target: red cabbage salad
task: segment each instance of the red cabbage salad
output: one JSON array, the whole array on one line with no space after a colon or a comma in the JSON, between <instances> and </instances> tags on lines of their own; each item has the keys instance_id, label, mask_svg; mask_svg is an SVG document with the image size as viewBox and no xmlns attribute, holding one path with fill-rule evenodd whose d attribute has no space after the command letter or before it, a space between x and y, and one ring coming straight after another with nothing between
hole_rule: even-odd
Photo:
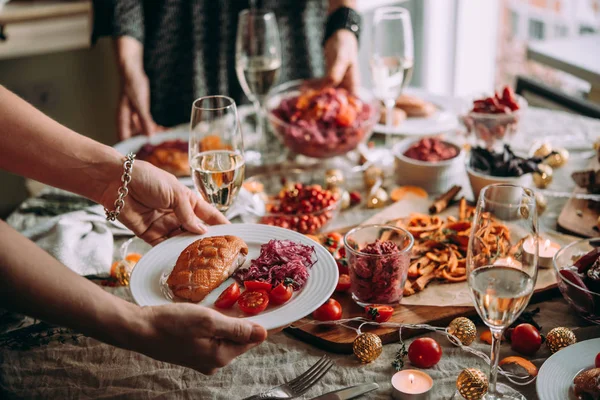
<instances>
[{"instance_id":1,"label":"red cabbage salad","mask_svg":"<svg viewBox=\"0 0 600 400\"><path fill-rule=\"evenodd\" d=\"M316 256L312 259L315 252L314 247L297 243L290 240L277 240L273 239L261 246L259 257L251 261L250 267L238 269L234 274L234 278L241 284L245 281L257 281L270 283L274 287L283 282L287 277L295 281L292 285L295 291L297 291L304 287L309 276L309 270L316 262Z\"/></svg>"}]
</instances>

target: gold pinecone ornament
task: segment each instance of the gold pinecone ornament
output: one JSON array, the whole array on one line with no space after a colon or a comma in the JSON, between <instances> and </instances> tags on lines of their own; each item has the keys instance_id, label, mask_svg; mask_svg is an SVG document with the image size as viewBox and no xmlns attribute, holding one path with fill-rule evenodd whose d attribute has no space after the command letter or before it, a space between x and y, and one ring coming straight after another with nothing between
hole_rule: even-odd
<instances>
[{"instance_id":1,"label":"gold pinecone ornament","mask_svg":"<svg viewBox=\"0 0 600 400\"><path fill-rule=\"evenodd\" d=\"M533 181L537 188L543 189L549 186L552 181L553 177L553 169L549 165L543 164L539 164L538 167L540 172L533 172Z\"/></svg>"},{"instance_id":2,"label":"gold pinecone ornament","mask_svg":"<svg viewBox=\"0 0 600 400\"><path fill-rule=\"evenodd\" d=\"M546 339L546 343L551 352L555 353L563 348L576 343L577 341L576 337L572 330L568 328L564 327L557 327L548 332Z\"/></svg>"},{"instance_id":3,"label":"gold pinecone ornament","mask_svg":"<svg viewBox=\"0 0 600 400\"><path fill-rule=\"evenodd\" d=\"M488 380L485 374L481 370L473 368L467 368L462 371L457 378L456 385L457 389L463 398L467 400L479 400L487 393L488 387Z\"/></svg>"},{"instance_id":4,"label":"gold pinecone ornament","mask_svg":"<svg viewBox=\"0 0 600 400\"><path fill-rule=\"evenodd\" d=\"M356 357L363 363L369 363L377 359L381 355L383 347L381 340L378 336L372 333L362 333L354 340L353 345L353 351Z\"/></svg>"},{"instance_id":5,"label":"gold pinecone ornament","mask_svg":"<svg viewBox=\"0 0 600 400\"><path fill-rule=\"evenodd\" d=\"M339 169L328 169L325 173L325 177L326 187L329 189L337 188L344 184L345 178L343 172Z\"/></svg>"},{"instance_id":6,"label":"gold pinecone ornament","mask_svg":"<svg viewBox=\"0 0 600 400\"><path fill-rule=\"evenodd\" d=\"M554 153L548 156L543 162L547 164L554 169L559 168L563 166L568 162L569 158L569 153L566 149L562 148L554 149Z\"/></svg>"},{"instance_id":7,"label":"gold pinecone ornament","mask_svg":"<svg viewBox=\"0 0 600 400\"><path fill-rule=\"evenodd\" d=\"M477 335L476 327L474 323L469 319L465 317L458 317L451 321L448 327L448 332L453 335L457 337L463 345L468 346L474 341Z\"/></svg>"}]
</instances>

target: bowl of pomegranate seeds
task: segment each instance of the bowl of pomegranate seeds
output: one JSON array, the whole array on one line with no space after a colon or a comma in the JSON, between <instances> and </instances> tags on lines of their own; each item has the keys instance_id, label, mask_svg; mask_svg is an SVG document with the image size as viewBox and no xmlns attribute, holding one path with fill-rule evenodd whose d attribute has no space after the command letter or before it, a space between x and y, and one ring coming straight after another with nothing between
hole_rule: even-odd
<instances>
[{"instance_id":1,"label":"bowl of pomegranate seeds","mask_svg":"<svg viewBox=\"0 0 600 400\"><path fill-rule=\"evenodd\" d=\"M272 90L266 101L267 114L271 127L285 146L295 153L310 157L322 159L343 155L355 149L359 144L368 140L380 115L380 106L373 96L365 90L360 90L357 96L344 89L331 87L317 88L308 87L306 81L292 81L278 86Z\"/></svg>"},{"instance_id":2,"label":"bowl of pomegranate seeds","mask_svg":"<svg viewBox=\"0 0 600 400\"><path fill-rule=\"evenodd\" d=\"M528 105L527 101L522 97L513 93L512 89L506 85L500 92L496 92L493 96L485 96L479 97L472 101L469 111L463 116L462 120L469 132L474 133L476 137L480 140L485 147L492 148L499 142L503 143L512 137L517 131L519 120L526 109Z\"/></svg>"},{"instance_id":3,"label":"bowl of pomegranate seeds","mask_svg":"<svg viewBox=\"0 0 600 400\"><path fill-rule=\"evenodd\" d=\"M435 137L428 137L418 140L410 138L396 144L392 150L395 157L395 171L396 183L402 186L407 185L420 186L431 194L442 192L448 189L462 172L464 161L464 150L452 142Z\"/></svg>"},{"instance_id":4,"label":"bowl of pomegranate seeds","mask_svg":"<svg viewBox=\"0 0 600 400\"><path fill-rule=\"evenodd\" d=\"M251 222L271 225L293 230L303 234L314 234L320 232L337 214L341 208L341 199L340 192L327 189L324 186L325 175L323 171L312 171L296 169L253 176L244 182L243 188L252 193L255 203L261 203L261 212L244 216L245 222Z\"/></svg>"}]
</instances>

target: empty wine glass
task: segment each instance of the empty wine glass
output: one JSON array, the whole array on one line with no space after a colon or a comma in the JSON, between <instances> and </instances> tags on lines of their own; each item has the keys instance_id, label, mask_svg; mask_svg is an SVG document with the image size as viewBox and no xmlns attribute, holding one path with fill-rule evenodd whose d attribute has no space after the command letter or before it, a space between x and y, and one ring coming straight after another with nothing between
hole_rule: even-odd
<instances>
[{"instance_id":1,"label":"empty wine glass","mask_svg":"<svg viewBox=\"0 0 600 400\"><path fill-rule=\"evenodd\" d=\"M497 383L498 360L501 340L504 330L513 323L526 307L534 290L537 277L538 251L538 221L535 197L532 190L518 186L507 184L494 184L486 187L481 191L473 221L468 247L466 269L470 293L478 313L485 324L490 328L492 335L491 361L488 392L483 399L526 399L520 393L506 385Z\"/></svg>"},{"instance_id":2,"label":"empty wine glass","mask_svg":"<svg viewBox=\"0 0 600 400\"><path fill-rule=\"evenodd\" d=\"M409 11L400 7L383 7L376 10L374 16L374 27L372 39L370 64L375 96L385 105L386 132L385 146L386 150L386 164L394 160L390 151L392 130L393 110L397 99L406 85L411 81L414 60L413 37L411 19Z\"/></svg>"},{"instance_id":3,"label":"empty wine glass","mask_svg":"<svg viewBox=\"0 0 600 400\"><path fill-rule=\"evenodd\" d=\"M236 105L233 99L225 96L208 96L199 98L193 103L191 117L189 151L190 164L194 185L206 201L214 206L221 212L227 211L233 202L243 182L245 173L244 145Z\"/></svg>"},{"instance_id":4,"label":"empty wine glass","mask_svg":"<svg viewBox=\"0 0 600 400\"><path fill-rule=\"evenodd\" d=\"M267 10L251 8L239 13L236 42L236 73L242 88L249 100L253 103L256 113L258 134L263 144L258 148L263 155L274 149L273 145L278 143L277 139L271 134L265 123L264 100L269 91L278 80L282 63L280 39L276 19L274 13Z\"/></svg>"}]
</instances>

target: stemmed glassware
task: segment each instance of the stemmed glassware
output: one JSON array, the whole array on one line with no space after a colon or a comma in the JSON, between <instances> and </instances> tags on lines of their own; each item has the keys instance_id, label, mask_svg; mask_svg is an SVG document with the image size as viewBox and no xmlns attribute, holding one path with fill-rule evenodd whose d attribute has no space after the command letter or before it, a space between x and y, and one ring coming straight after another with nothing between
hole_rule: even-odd
<instances>
[{"instance_id":1,"label":"stemmed glassware","mask_svg":"<svg viewBox=\"0 0 600 400\"><path fill-rule=\"evenodd\" d=\"M242 88L248 98L253 104L256 112L257 122L257 130L262 142L262 148L258 147L263 157L267 153L273 153L272 145L278 143L277 139L273 137L266 125L266 119L264 109L264 101L270 89L277 83L282 65L281 47L279 34L276 19L274 13L266 10L252 8L239 12L236 42L236 73Z\"/></svg>"},{"instance_id":2,"label":"stemmed glassware","mask_svg":"<svg viewBox=\"0 0 600 400\"><path fill-rule=\"evenodd\" d=\"M383 7L376 10L374 16L374 24L372 40L370 65L375 96L385 104L386 128L386 163L390 163L393 159L390 152L393 111L396 101L404 88L410 81L412 76L414 57L412 24L409 11L400 7Z\"/></svg>"},{"instance_id":3,"label":"stemmed glassware","mask_svg":"<svg viewBox=\"0 0 600 400\"><path fill-rule=\"evenodd\" d=\"M233 99L225 96L208 96L199 98L193 103L191 116L189 150L190 164L194 185L206 201L214 206L221 212L227 211L233 202L243 182L245 173L244 144L236 105Z\"/></svg>"},{"instance_id":4,"label":"stemmed glassware","mask_svg":"<svg viewBox=\"0 0 600 400\"><path fill-rule=\"evenodd\" d=\"M506 385L497 383L498 360L501 340L504 330L513 323L526 307L534 290L538 271L538 223L535 197L532 190L518 186L507 184L488 185L481 191L472 225L468 248L466 265L469 289L477 311L484 323L490 328L493 340L492 344L489 386L485 399L525 399L520 393Z\"/></svg>"}]
</instances>

